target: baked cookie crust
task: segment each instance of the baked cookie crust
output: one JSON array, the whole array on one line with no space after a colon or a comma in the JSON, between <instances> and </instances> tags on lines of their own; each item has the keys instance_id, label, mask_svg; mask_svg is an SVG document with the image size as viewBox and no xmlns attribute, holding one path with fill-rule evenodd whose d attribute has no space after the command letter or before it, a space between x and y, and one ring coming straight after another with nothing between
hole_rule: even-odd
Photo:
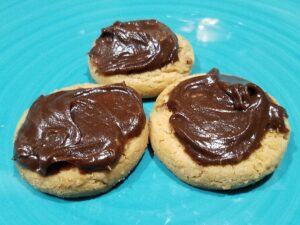
<instances>
[{"instance_id":1,"label":"baked cookie crust","mask_svg":"<svg viewBox=\"0 0 300 225\"><path fill-rule=\"evenodd\" d=\"M184 77L190 74L192 66L194 62L194 53L191 45L186 39L179 35L177 35L178 40L179 50L178 56L179 60L174 63L171 63L159 69L154 70L141 73L135 73L127 75L121 74L111 75L107 75L99 74L96 67L90 59L90 57L88 61L89 69L93 79L100 84L104 84L119 83L124 81L127 85L133 88L144 98L148 98L155 97L170 84L182 77Z\"/></svg>"},{"instance_id":2,"label":"baked cookie crust","mask_svg":"<svg viewBox=\"0 0 300 225\"><path fill-rule=\"evenodd\" d=\"M130 139L125 146L124 151L117 163L109 170L90 172L86 172L82 173L78 168L74 167L61 169L57 173L46 176L42 176L37 172L28 169L16 162L16 166L21 175L35 188L43 192L60 197L67 198L72 198L92 196L100 194L108 191L119 182L127 177L130 172L137 164L141 158L146 148L148 141L148 123L146 122L145 126L138 137ZM89 88L98 87L101 85L93 84L80 84L58 90L71 90L81 88ZM24 122L28 111L26 111L20 120L16 129L16 134Z\"/></svg>"},{"instance_id":3,"label":"baked cookie crust","mask_svg":"<svg viewBox=\"0 0 300 225\"><path fill-rule=\"evenodd\" d=\"M174 131L169 122L169 118L173 113L167 109L167 104L170 92L174 89L177 84L184 80L189 79L189 77L181 79L170 85L158 96L150 116L150 138L151 144L156 156L166 165L169 170L175 174L178 178L191 185L198 187L207 189L222 190L237 189L255 183L274 171L279 164L284 154L288 144L290 133L281 133L274 131L268 131L261 142L261 146L252 153L250 157L236 164L202 166L198 164L185 152L184 147L176 137ZM290 129L286 118L285 122L286 127ZM205 74L199 74L194 76L200 76Z\"/></svg>"}]
</instances>

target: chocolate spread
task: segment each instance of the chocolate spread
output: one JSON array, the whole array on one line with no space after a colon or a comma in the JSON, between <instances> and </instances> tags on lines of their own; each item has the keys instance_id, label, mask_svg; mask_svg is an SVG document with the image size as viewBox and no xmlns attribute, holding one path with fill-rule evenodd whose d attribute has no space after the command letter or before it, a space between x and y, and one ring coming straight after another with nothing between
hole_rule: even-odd
<instances>
[{"instance_id":1,"label":"chocolate spread","mask_svg":"<svg viewBox=\"0 0 300 225\"><path fill-rule=\"evenodd\" d=\"M67 91L61 91L45 96L41 96L33 103L23 124L17 134L15 141L15 146L14 159L29 169L34 170L43 175L47 175L48 169L56 164L65 163L73 165L84 171L92 171L96 170L109 169L117 162L124 150L124 146L130 138L138 136L144 127L146 121L140 96L132 89L123 84L116 84L97 88L79 89Z\"/></svg>"},{"instance_id":2,"label":"chocolate spread","mask_svg":"<svg viewBox=\"0 0 300 225\"><path fill-rule=\"evenodd\" d=\"M259 147L262 139L267 131L272 130L285 133L289 131L285 126L284 119L287 115L286 111L280 106L275 103L261 88L254 84L238 78L234 81L234 77L221 75L221 79L217 69L212 69L207 75L191 78L180 83L171 91L167 105L172 114L169 121L174 130L177 137L184 146L186 151L194 161L201 165L214 165L235 164L247 158L253 151Z\"/></svg>"},{"instance_id":3,"label":"chocolate spread","mask_svg":"<svg viewBox=\"0 0 300 225\"><path fill-rule=\"evenodd\" d=\"M137 73L142 72L155 70L178 60L178 43L176 35L165 25L156 20L137 20L139 21L118 22L120 21L115 22L112 26L102 29L102 33L95 43L89 54L91 61L97 67L97 72L104 75L125 74Z\"/></svg>"}]
</instances>

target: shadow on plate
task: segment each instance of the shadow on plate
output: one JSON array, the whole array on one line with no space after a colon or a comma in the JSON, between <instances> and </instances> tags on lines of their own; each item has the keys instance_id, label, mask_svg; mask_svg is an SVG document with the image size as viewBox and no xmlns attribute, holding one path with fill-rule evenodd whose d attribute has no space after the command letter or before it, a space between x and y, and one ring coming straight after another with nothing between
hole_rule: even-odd
<instances>
[{"instance_id":1,"label":"shadow on plate","mask_svg":"<svg viewBox=\"0 0 300 225\"><path fill-rule=\"evenodd\" d=\"M143 99L143 103L155 103L156 99L156 97L151 97L153 98L149 98Z\"/></svg>"}]
</instances>

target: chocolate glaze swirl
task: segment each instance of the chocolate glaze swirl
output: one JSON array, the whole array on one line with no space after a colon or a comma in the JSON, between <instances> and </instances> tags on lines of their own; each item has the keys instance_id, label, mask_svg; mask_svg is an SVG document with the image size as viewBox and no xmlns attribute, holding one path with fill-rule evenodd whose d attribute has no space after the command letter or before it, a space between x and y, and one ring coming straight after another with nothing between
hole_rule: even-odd
<instances>
[{"instance_id":1,"label":"chocolate glaze swirl","mask_svg":"<svg viewBox=\"0 0 300 225\"><path fill-rule=\"evenodd\" d=\"M245 159L256 149L260 146L260 143L266 132L270 129L285 133L289 131L285 126L284 119L287 115L285 110L273 102L271 98L259 87L252 83L242 84L240 77L235 82L227 83L220 80L218 69L212 69L207 75L191 78L180 83L171 91L167 105L172 114L169 121L174 130L176 135L184 146L186 151L194 161L201 165L212 165L235 164ZM227 80L231 80L235 77L227 77Z\"/></svg>"},{"instance_id":2,"label":"chocolate glaze swirl","mask_svg":"<svg viewBox=\"0 0 300 225\"><path fill-rule=\"evenodd\" d=\"M29 111L25 121L18 132L15 141L15 146L14 159L30 169L32 169L46 176L50 167L60 163L66 163L71 164L85 171L89 171L106 169L112 167L122 154L126 143L130 138L138 136L141 132L145 125L145 117L140 96L132 89L123 84L116 84L97 88L81 89L57 92L46 96L41 96L34 102Z\"/></svg>"},{"instance_id":3,"label":"chocolate glaze swirl","mask_svg":"<svg viewBox=\"0 0 300 225\"><path fill-rule=\"evenodd\" d=\"M165 25L156 20L141 20L137 21L129 21L124 23L117 21L112 26L102 29L102 33L95 43L89 54L92 64L96 66L97 72L104 75L125 74L137 73L142 72L155 70L178 60L178 43L176 35Z\"/></svg>"}]
</instances>

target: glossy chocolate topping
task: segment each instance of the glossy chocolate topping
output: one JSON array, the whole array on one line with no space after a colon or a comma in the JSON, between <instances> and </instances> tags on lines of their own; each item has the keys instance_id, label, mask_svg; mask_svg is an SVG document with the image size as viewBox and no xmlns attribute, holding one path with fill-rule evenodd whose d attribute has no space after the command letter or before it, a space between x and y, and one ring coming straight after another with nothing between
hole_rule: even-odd
<instances>
[{"instance_id":1,"label":"glossy chocolate topping","mask_svg":"<svg viewBox=\"0 0 300 225\"><path fill-rule=\"evenodd\" d=\"M25 121L19 131L15 140L15 146L14 159L30 169L46 175L50 167L60 163L67 163L77 167L84 171L89 171L106 169L110 169L119 158L123 152L125 143L131 138L138 136L144 127L146 121L141 99L135 91L124 84L117 84L94 88L55 92L47 96L41 96L34 102L29 111Z\"/></svg>"},{"instance_id":2,"label":"glossy chocolate topping","mask_svg":"<svg viewBox=\"0 0 300 225\"><path fill-rule=\"evenodd\" d=\"M237 163L246 158L256 149L260 146L260 143L265 133L270 130L275 130L278 132L288 132L284 122L284 117L287 117L286 111L282 107L275 104L269 96L259 87L255 84L243 81L239 78L234 81L234 77L224 76L227 82L221 81L218 69L212 69L207 75L191 78L180 83L171 92L167 105L172 114L169 121L174 130L176 135L184 146L186 151L194 161L201 165L220 165Z\"/></svg>"},{"instance_id":3,"label":"glossy chocolate topping","mask_svg":"<svg viewBox=\"0 0 300 225\"><path fill-rule=\"evenodd\" d=\"M138 21L129 21L124 23L117 21L112 26L102 29L102 33L95 43L89 54L91 61L97 68L97 72L105 75L126 74L136 73L155 70L178 60L178 44L176 35L165 25L156 20L140 20Z\"/></svg>"}]
</instances>

